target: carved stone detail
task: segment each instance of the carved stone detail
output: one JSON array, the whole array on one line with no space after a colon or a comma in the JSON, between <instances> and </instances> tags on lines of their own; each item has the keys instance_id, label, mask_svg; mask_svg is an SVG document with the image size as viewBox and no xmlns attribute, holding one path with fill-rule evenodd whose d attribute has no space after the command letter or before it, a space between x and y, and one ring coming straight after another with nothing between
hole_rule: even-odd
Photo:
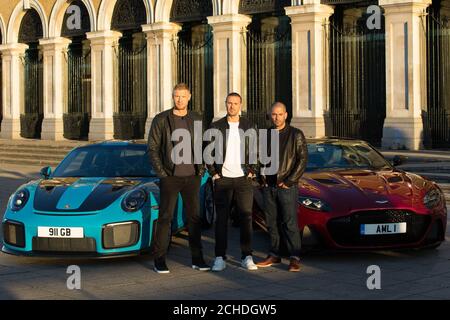
<instances>
[{"instance_id":1,"label":"carved stone detail","mask_svg":"<svg viewBox=\"0 0 450 320\"><path fill-rule=\"evenodd\" d=\"M175 0L173 3L171 13L171 22L176 22L183 23L181 22L199 21L206 20L206 17L213 15L213 11L212 4L211 0Z\"/></svg>"},{"instance_id":2,"label":"carved stone detail","mask_svg":"<svg viewBox=\"0 0 450 320\"><path fill-rule=\"evenodd\" d=\"M112 30L121 31L141 28L141 25L146 24L146 11L144 3L142 0L118 0L115 7L112 20L112 24L111 26Z\"/></svg>"},{"instance_id":3,"label":"carved stone detail","mask_svg":"<svg viewBox=\"0 0 450 320\"><path fill-rule=\"evenodd\" d=\"M281 0L283 1L277 0L241 0L240 3L239 13L244 14L254 14L261 13L278 12L284 10L284 7L291 6L291 0Z\"/></svg>"}]
</instances>

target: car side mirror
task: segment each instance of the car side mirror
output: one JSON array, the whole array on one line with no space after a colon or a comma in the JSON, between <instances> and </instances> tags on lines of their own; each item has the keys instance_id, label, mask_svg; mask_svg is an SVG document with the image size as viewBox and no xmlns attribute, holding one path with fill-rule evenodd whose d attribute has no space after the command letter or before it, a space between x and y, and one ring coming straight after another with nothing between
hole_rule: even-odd
<instances>
[{"instance_id":1,"label":"car side mirror","mask_svg":"<svg viewBox=\"0 0 450 320\"><path fill-rule=\"evenodd\" d=\"M45 167L41 169L40 172L41 177L46 180L49 179L49 178L51 174L51 167Z\"/></svg>"},{"instance_id":2,"label":"car side mirror","mask_svg":"<svg viewBox=\"0 0 450 320\"><path fill-rule=\"evenodd\" d=\"M399 166L405 164L408 158L408 157L400 155L396 155L396 157L395 155L392 161L392 163L394 167Z\"/></svg>"}]
</instances>

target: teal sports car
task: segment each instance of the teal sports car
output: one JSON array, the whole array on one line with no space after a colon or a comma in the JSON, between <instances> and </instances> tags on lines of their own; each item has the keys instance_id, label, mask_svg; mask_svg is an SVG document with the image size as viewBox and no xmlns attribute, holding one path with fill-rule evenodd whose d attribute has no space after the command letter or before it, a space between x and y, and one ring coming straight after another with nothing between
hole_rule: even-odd
<instances>
[{"instance_id":1,"label":"teal sports car","mask_svg":"<svg viewBox=\"0 0 450 320\"><path fill-rule=\"evenodd\" d=\"M105 142L75 148L62 161L53 172L47 167L41 170L41 179L29 182L21 186L11 195L2 221L3 233L3 252L16 255L33 256L109 257L133 255L151 251L159 214L159 180L152 170L147 153L147 145L131 142ZM202 180L200 199L201 203L201 215L205 217L213 215L208 211L214 210L210 177L206 174ZM185 218L182 201L180 196L172 224L172 235L185 228Z\"/></svg>"}]
</instances>

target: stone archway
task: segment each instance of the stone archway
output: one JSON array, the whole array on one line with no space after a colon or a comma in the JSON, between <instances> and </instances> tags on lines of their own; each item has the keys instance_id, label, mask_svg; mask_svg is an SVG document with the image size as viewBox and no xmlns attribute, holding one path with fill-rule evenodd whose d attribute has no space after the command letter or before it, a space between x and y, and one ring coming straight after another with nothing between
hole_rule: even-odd
<instances>
[{"instance_id":1,"label":"stone archway","mask_svg":"<svg viewBox=\"0 0 450 320\"><path fill-rule=\"evenodd\" d=\"M118 0L103 0L101 4L99 9L97 29L98 31L112 30L111 25L113 18L114 13ZM147 24L152 23L154 15L153 10L154 6L151 0L142 0L145 7L146 21Z\"/></svg>"},{"instance_id":2,"label":"stone archway","mask_svg":"<svg viewBox=\"0 0 450 320\"><path fill-rule=\"evenodd\" d=\"M63 28L63 24L65 16L67 10L72 4L65 0L58 0L55 4L53 8L50 16L49 31L49 38L57 37L61 36L61 33ZM97 30L97 19L96 21L97 14L94 6L91 0L81 0L88 14L89 18L90 31L94 31Z\"/></svg>"},{"instance_id":3,"label":"stone archway","mask_svg":"<svg viewBox=\"0 0 450 320\"><path fill-rule=\"evenodd\" d=\"M6 43L14 44L19 42L19 34L22 21L28 10L23 10L23 3L20 1L13 11L8 24L7 32L7 36ZM42 23L42 38L47 38L49 34L48 31L48 19L42 6L38 0L29 0L30 8L35 10L39 16Z\"/></svg>"},{"instance_id":4,"label":"stone archway","mask_svg":"<svg viewBox=\"0 0 450 320\"><path fill-rule=\"evenodd\" d=\"M0 14L0 45L2 44L6 44L6 26L3 18Z\"/></svg>"},{"instance_id":5,"label":"stone archway","mask_svg":"<svg viewBox=\"0 0 450 320\"><path fill-rule=\"evenodd\" d=\"M155 13L155 22L169 22L171 19L173 5L176 0L158 0L156 4ZM212 15L218 15L223 12L222 7L221 0L210 0L212 7ZM195 7L195 3L199 3L199 1L189 1L192 3L189 5L185 5L184 8L190 8Z\"/></svg>"}]
</instances>

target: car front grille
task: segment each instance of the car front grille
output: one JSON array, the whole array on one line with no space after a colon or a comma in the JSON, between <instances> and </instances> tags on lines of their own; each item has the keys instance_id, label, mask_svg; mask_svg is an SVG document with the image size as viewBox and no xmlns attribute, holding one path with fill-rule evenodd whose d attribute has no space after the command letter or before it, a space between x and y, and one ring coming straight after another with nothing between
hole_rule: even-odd
<instances>
[{"instance_id":1,"label":"car front grille","mask_svg":"<svg viewBox=\"0 0 450 320\"><path fill-rule=\"evenodd\" d=\"M96 253L96 242L94 238L69 239L63 238L51 238L33 237L32 241L33 251L40 252L68 253Z\"/></svg>"},{"instance_id":2,"label":"car front grille","mask_svg":"<svg viewBox=\"0 0 450 320\"><path fill-rule=\"evenodd\" d=\"M419 215L407 210L374 210L372 211L360 211L356 212L351 215L332 219L327 224L328 229L334 241L341 246L370 247L408 244L417 242L423 237L431 221L431 216ZM374 224L397 223L403 222L407 222L407 233L401 234L365 235L360 235L360 228L361 224Z\"/></svg>"}]
</instances>

